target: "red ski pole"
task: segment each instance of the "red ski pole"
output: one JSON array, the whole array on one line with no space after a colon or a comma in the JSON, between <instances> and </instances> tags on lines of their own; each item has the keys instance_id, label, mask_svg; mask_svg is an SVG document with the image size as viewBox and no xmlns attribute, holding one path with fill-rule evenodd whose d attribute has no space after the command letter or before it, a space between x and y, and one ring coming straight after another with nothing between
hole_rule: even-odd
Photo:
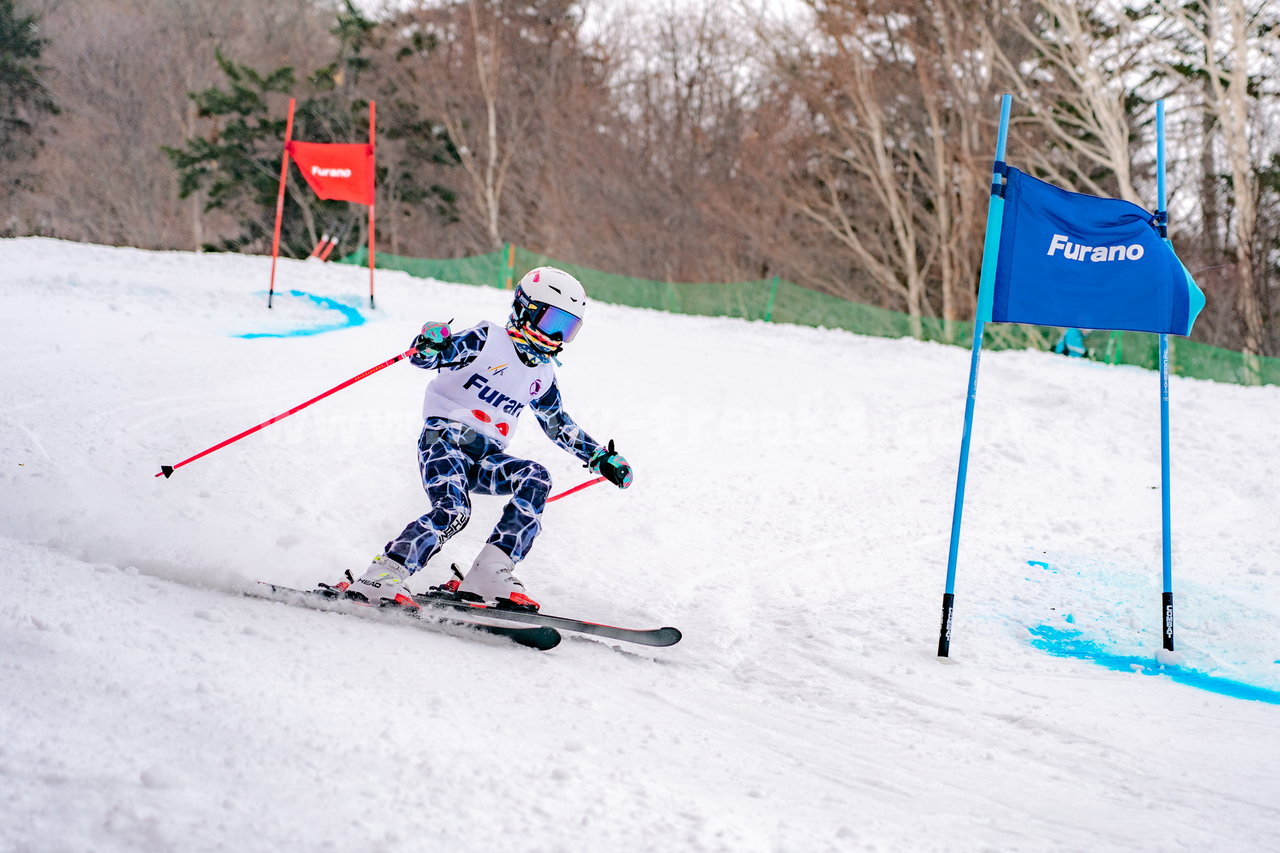
<instances>
[{"instance_id":1,"label":"red ski pole","mask_svg":"<svg viewBox=\"0 0 1280 853\"><path fill-rule=\"evenodd\" d=\"M606 481L605 477L601 476L588 481L566 490L547 499L547 503L555 501L568 496L574 493L594 485Z\"/></svg>"},{"instance_id":2,"label":"red ski pole","mask_svg":"<svg viewBox=\"0 0 1280 853\"><path fill-rule=\"evenodd\" d=\"M154 476L169 478L175 470L231 444L287 417L379 371L415 354L417 350L412 348L343 382L336 386L266 421L248 429L174 465L162 465L161 471Z\"/></svg>"}]
</instances>

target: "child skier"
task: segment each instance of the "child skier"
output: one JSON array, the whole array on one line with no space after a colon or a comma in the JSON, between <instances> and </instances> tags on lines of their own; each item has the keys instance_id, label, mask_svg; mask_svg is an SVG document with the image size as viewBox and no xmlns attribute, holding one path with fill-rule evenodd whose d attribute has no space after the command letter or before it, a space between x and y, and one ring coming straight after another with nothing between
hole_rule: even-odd
<instances>
[{"instance_id":1,"label":"child skier","mask_svg":"<svg viewBox=\"0 0 1280 853\"><path fill-rule=\"evenodd\" d=\"M462 580L451 579L443 588L464 598L536 610L539 604L525 594L524 585L513 575L514 565L526 557L541 527L540 516L552 486L547 469L538 462L516 458L504 452L525 407L532 409L547 437L621 489L632 484L632 469L611 442L603 447L579 428L564 410L552 363L581 327L587 295L576 277L553 267L529 270L516 287L512 312L505 328L488 321L454 335L446 323L427 322L413 344L418 351L409 361L420 368L442 370L426 387L423 411L425 422L419 442L419 469L432 508L389 543L360 578L337 586L349 596L375 602L385 599L407 606L416 606L404 589L405 580L424 567L449 539L464 528L471 514L470 493L511 496L497 525Z\"/></svg>"}]
</instances>

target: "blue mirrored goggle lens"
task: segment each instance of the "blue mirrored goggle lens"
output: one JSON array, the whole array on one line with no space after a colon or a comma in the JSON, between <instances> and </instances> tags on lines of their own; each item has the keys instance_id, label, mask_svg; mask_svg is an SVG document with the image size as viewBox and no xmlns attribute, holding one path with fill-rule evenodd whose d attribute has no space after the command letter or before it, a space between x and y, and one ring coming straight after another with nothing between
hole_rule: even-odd
<instances>
[{"instance_id":1,"label":"blue mirrored goggle lens","mask_svg":"<svg viewBox=\"0 0 1280 853\"><path fill-rule=\"evenodd\" d=\"M560 340L567 343L573 339L582 324L581 318L555 306L543 306L536 316L535 325L538 330L548 336L559 336Z\"/></svg>"}]
</instances>

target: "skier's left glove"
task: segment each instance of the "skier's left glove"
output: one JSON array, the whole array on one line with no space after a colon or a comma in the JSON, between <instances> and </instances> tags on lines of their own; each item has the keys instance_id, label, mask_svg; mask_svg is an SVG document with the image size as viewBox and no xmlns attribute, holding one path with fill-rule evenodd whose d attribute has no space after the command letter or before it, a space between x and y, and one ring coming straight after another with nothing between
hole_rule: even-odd
<instances>
[{"instance_id":1,"label":"skier's left glove","mask_svg":"<svg viewBox=\"0 0 1280 853\"><path fill-rule=\"evenodd\" d=\"M421 332L414 341L414 348L421 352L433 351L438 352L445 350L448 346L451 333L448 323L438 322L427 322L422 328Z\"/></svg>"},{"instance_id":2,"label":"skier's left glove","mask_svg":"<svg viewBox=\"0 0 1280 853\"><path fill-rule=\"evenodd\" d=\"M623 456L615 450L612 438L606 447L598 450L592 455L587 466L592 470L599 473L616 486L624 489L630 486L633 480L633 475L631 467Z\"/></svg>"}]
</instances>

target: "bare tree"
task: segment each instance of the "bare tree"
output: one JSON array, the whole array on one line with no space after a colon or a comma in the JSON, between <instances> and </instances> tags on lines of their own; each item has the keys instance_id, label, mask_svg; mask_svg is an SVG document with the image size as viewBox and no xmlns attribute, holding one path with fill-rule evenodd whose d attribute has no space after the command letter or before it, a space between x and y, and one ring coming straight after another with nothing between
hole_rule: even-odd
<instances>
[{"instance_id":1,"label":"bare tree","mask_svg":"<svg viewBox=\"0 0 1280 853\"><path fill-rule=\"evenodd\" d=\"M541 0L519 3L508 0L459 0L440 3L421 2L396 16L391 25L399 40L399 72L404 90L414 96L429 114L438 116L467 178L467 191L460 200L461 225L469 231L462 239L467 248L495 249L527 229L528 198L511 199L512 188L538 169L532 142L543 135L547 124L573 121L572 105L564 97L581 71L583 56L578 37L579 18L573 0Z\"/></svg>"},{"instance_id":2,"label":"bare tree","mask_svg":"<svg viewBox=\"0 0 1280 853\"><path fill-rule=\"evenodd\" d=\"M632 246L618 247L619 261L634 257L651 277L675 280L714 281L764 277L774 271L761 246L777 240L776 216L766 213L779 187L775 176L785 174L778 142L786 125L773 120L782 105L774 102L748 23L716 8L680 9L672 5L656 8L631 23L628 42L613 47L621 57L612 86L621 121L616 124L627 153L616 176L624 182Z\"/></svg>"},{"instance_id":3,"label":"bare tree","mask_svg":"<svg viewBox=\"0 0 1280 853\"><path fill-rule=\"evenodd\" d=\"M1003 23L1020 43L1014 50L996 50L994 54L1002 81L1013 87L1020 109L1028 111L1013 125L1032 131L1018 155L1029 168L1061 186L1100 196L1116 196L1150 208L1152 202L1136 189L1131 165L1134 157L1135 94L1150 78L1151 55L1158 25L1138 26L1130 19L1129 4L1119 0L1036 0L1018 12L1004 17Z\"/></svg>"},{"instance_id":4,"label":"bare tree","mask_svg":"<svg viewBox=\"0 0 1280 853\"><path fill-rule=\"evenodd\" d=\"M1257 129L1263 121L1261 95L1266 89L1254 86L1263 57L1274 61L1280 46L1277 40L1280 17L1271 4L1248 3L1244 0L1219 0L1211 3L1161 4L1162 11L1177 25L1176 39L1189 47L1178 59L1176 70L1185 75L1189 71L1203 81L1205 128L1216 129L1226 167L1230 197L1235 304L1246 354L1263 354L1267 347L1261 267L1269 262L1266 256L1258 257L1258 210L1260 191L1258 175L1263 157ZM1204 172L1213 169L1213 138L1206 139ZM1205 223L1211 249L1215 241L1217 222L1212 218Z\"/></svg>"},{"instance_id":5,"label":"bare tree","mask_svg":"<svg viewBox=\"0 0 1280 853\"><path fill-rule=\"evenodd\" d=\"M808 163L792 184L791 203L825 238L847 250L852 264L842 281L826 281L825 289L906 311L914 317L942 315L955 320L970 303L976 280L975 246L980 245L983 169L992 124L991 107L990 36L963 22L982 11L958 0L931 0L925 3L813 2L809 4L817 23L817 34L800 36L782 60L807 111L812 142Z\"/></svg>"},{"instance_id":6,"label":"bare tree","mask_svg":"<svg viewBox=\"0 0 1280 853\"><path fill-rule=\"evenodd\" d=\"M498 91L499 79L503 72L504 38L499 28L500 16L488 15L482 26L479 1L472 0L466 4L470 55L483 109L482 126L473 134L468 134L466 121L459 108L451 105L444 110L443 117L448 134L456 141L463 141L458 150L461 162L471 181L490 246L497 249L502 243L500 220L502 195L515 147L514 140L529 123L531 115L524 112L523 120L510 129L511 144L499 139L498 114ZM462 140L474 139L474 147Z\"/></svg>"},{"instance_id":7,"label":"bare tree","mask_svg":"<svg viewBox=\"0 0 1280 853\"><path fill-rule=\"evenodd\" d=\"M185 203L178 198L177 178L161 147L178 144L198 130L187 92L214 82L219 70L213 58L215 48L281 62L295 61L327 51L328 17L308 0L102 0L90 4L50 0L32 0L41 10L48 39L49 89L63 111L35 164L42 179L41 193L28 195L18 203L26 230L76 239L150 247L198 247L210 234L232 226L231 217L203 215L199 199Z\"/></svg>"}]
</instances>

